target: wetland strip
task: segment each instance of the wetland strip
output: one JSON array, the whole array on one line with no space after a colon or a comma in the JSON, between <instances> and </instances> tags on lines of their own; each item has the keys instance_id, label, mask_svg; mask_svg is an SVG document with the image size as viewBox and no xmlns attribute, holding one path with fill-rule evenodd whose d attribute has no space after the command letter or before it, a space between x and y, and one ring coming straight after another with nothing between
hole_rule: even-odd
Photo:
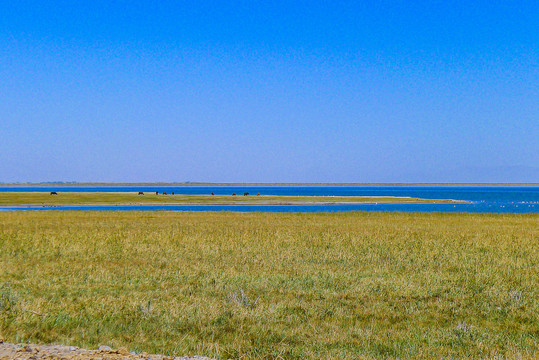
<instances>
[{"instance_id":1,"label":"wetland strip","mask_svg":"<svg viewBox=\"0 0 539 360\"><path fill-rule=\"evenodd\" d=\"M357 204L399 204L422 203L466 203L461 200L439 199L427 199L412 197L382 196L291 196L269 195L245 195L241 194L233 195L198 195L151 193L146 192L142 195L137 192L128 193L122 192L57 192L53 195L49 192L1 192L0 197L0 206L40 206L105 205L116 206L139 205L322 205Z\"/></svg>"}]
</instances>

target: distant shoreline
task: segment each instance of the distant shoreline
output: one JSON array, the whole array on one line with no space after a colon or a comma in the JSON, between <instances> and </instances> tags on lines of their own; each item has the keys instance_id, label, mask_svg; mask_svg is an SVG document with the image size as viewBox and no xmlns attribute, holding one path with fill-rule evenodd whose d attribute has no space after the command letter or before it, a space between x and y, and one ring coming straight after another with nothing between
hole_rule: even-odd
<instances>
[{"instance_id":1,"label":"distant shoreline","mask_svg":"<svg viewBox=\"0 0 539 360\"><path fill-rule=\"evenodd\" d=\"M243 196L227 195L169 195L148 193L140 195L136 192L125 193L117 192L60 192L53 196L48 192L6 192L0 193L0 206L98 206L103 205L114 206L147 205L155 206L164 205L319 205L397 203L465 203L466 201L446 199L429 199L410 197L378 196L292 196L258 195Z\"/></svg>"},{"instance_id":2,"label":"distant shoreline","mask_svg":"<svg viewBox=\"0 0 539 360\"><path fill-rule=\"evenodd\" d=\"M426 186L452 186L456 187L461 186L492 187L499 186L510 187L538 187L539 183L219 183L197 182L159 182L153 183L149 182L133 183L86 182L74 183L69 183L46 182L42 183L0 183L0 187L70 187L87 187L91 186L100 187L133 187L142 186L146 187L150 186L161 187L167 186L200 187L248 187L258 186L265 187L291 186L304 187L331 186L337 187L360 186L397 186L401 187Z\"/></svg>"}]
</instances>

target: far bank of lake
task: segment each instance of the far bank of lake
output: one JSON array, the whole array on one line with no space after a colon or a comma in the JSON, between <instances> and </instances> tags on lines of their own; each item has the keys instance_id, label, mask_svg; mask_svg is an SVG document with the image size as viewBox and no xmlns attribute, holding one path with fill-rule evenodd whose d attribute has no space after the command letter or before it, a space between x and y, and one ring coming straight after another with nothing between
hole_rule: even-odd
<instances>
[{"instance_id":1,"label":"far bank of lake","mask_svg":"<svg viewBox=\"0 0 539 360\"><path fill-rule=\"evenodd\" d=\"M307 212L377 211L432 212L522 213L539 213L539 186L335 186L150 186L50 186L0 186L0 210L153 210L178 211ZM46 196L41 201L7 202L8 193L20 193L19 196L30 196L46 192ZM60 198L65 197L67 193L85 193L88 198L85 202L61 202ZM130 197L129 201L88 201L102 195L111 199L119 197ZM176 195L162 195L151 197L134 196L140 191L146 194L164 193ZM59 196L52 195L53 199L47 194L52 191L59 192ZM199 200L181 201L181 197ZM240 196L247 191L249 196ZM215 197L208 196L213 192ZM238 196L232 197L233 192Z\"/></svg>"}]
</instances>

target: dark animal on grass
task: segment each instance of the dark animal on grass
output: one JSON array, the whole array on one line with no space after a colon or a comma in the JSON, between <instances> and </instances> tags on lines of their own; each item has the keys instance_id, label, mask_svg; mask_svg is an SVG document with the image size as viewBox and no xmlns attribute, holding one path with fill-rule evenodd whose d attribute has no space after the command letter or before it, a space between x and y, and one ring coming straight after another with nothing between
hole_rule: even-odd
<instances>
[{"instance_id":1,"label":"dark animal on grass","mask_svg":"<svg viewBox=\"0 0 539 360\"><path fill-rule=\"evenodd\" d=\"M255 195L260 196L260 193L259 192Z\"/></svg>"},{"instance_id":2,"label":"dark animal on grass","mask_svg":"<svg viewBox=\"0 0 539 360\"><path fill-rule=\"evenodd\" d=\"M212 191L211 194L212 196L215 195Z\"/></svg>"},{"instance_id":3,"label":"dark animal on grass","mask_svg":"<svg viewBox=\"0 0 539 360\"><path fill-rule=\"evenodd\" d=\"M175 195L174 191L173 193L172 191L172 195Z\"/></svg>"},{"instance_id":4,"label":"dark animal on grass","mask_svg":"<svg viewBox=\"0 0 539 360\"><path fill-rule=\"evenodd\" d=\"M232 193L232 196L235 196L236 194L237 193Z\"/></svg>"},{"instance_id":5,"label":"dark animal on grass","mask_svg":"<svg viewBox=\"0 0 539 360\"><path fill-rule=\"evenodd\" d=\"M138 192L138 195L144 195L144 192Z\"/></svg>"},{"instance_id":6,"label":"dark animal on grass","mask_svg":"<svg viewBox=\"0 0 539 360\"><path fill-rule=\"evenodd\" d=\"M165 192L163 192L163 195L167 195L167 193Z\"/></svg>"},{"instance_id":7,"label":"dark animal on grass","mask_svg":"<svg viewBox=\"0 0 539 360\"><path fill-rule=\"evenodd\" d=\"M248 192L244 192L243 195L243 196L247 196L250 194Z\"/></svg>"},{"instance_id":8,"label":"dark animal on grass","mask_svg":"<svg viewBox=\"0 0 539 360\"><path fill-rule=\"evenodd\" d=\"M55 191L51 192L50 191L50 195L58 195L57 192L53 192Z\"/></svg>"},{"instance_id":9,"label":"dark animal on grass","mask_svg":"<svg viewBox=\"0 0 539 360\"><path fill-rule=\"evenodd\" d=\"M157 190L155 193L157 196L159 194Z\"/></svg>"}]
</instances>

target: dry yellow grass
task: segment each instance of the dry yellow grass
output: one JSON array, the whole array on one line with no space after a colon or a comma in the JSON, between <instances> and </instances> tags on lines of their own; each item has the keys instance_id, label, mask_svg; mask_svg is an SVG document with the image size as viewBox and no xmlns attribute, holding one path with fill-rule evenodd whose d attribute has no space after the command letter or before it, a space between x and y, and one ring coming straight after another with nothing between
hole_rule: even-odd
<instances>
[{"instance_id":1,"label":"dry yellow grass","mask_svg":"<svg viewBox=\"0 0 539 360\"><path fill-rule=\"evenodd\" d=\"M539 354L539 229L538 214L518 215L373 213L342 213L322 214L118 212L0 212L0 334L12 342L62 343L91 348L103 344L138 351L182 355L198 354L221 358L286 359L429 358L455 357L494 358L536 358Z\"/></svg>"}]
</instances>

